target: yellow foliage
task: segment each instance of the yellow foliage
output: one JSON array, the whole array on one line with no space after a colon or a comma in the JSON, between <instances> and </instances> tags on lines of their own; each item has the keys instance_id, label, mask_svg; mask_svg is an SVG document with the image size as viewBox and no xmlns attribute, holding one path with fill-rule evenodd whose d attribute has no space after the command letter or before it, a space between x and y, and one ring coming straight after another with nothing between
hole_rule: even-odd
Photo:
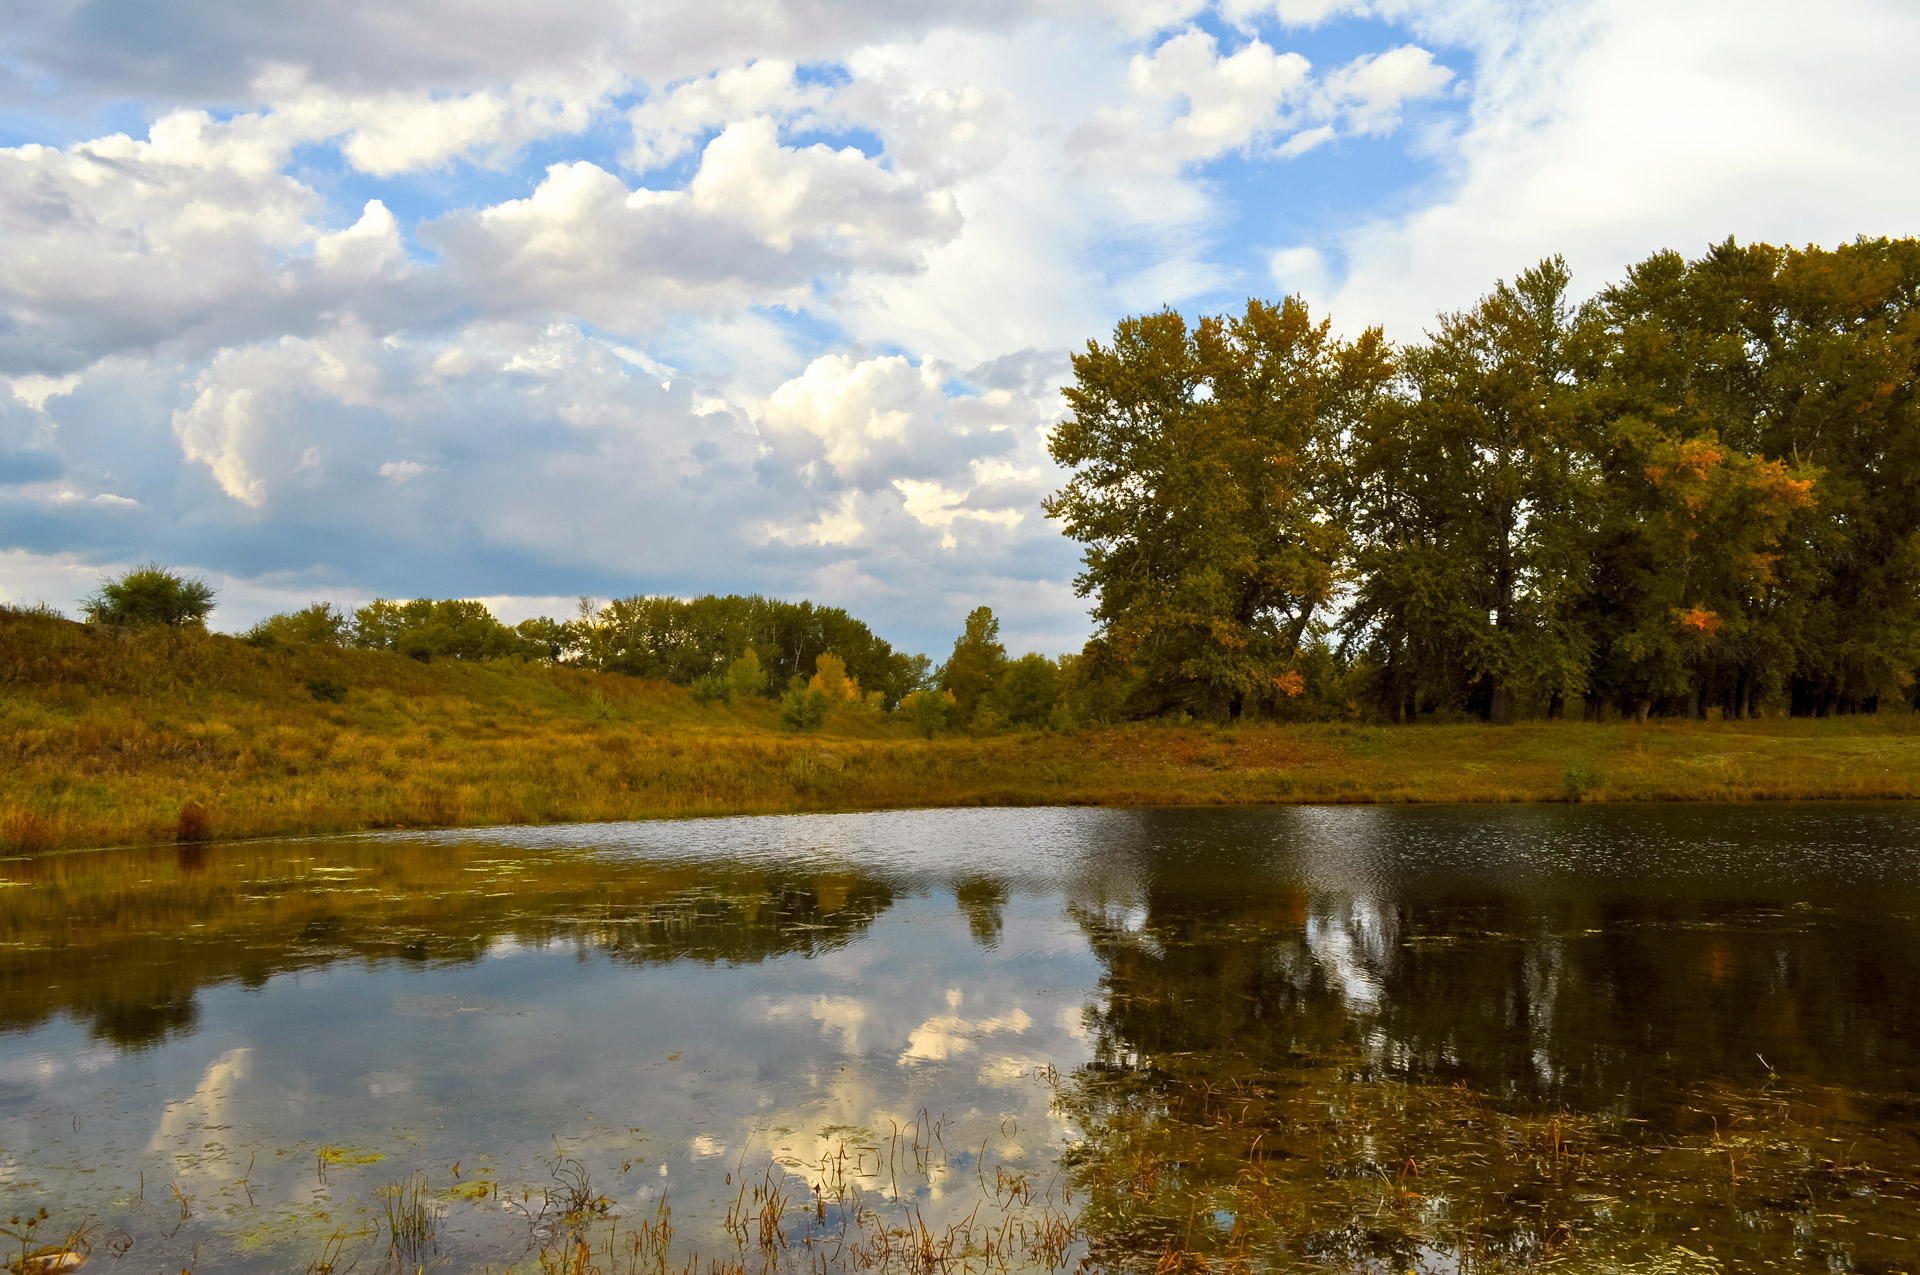
<instances>
[{"instance_id":1,"label":"yellow foliage","mask_svg":"<svg viewBox=\"0 0 1920 1275\"><path fill-rule=\"evenodd\" d=\"M859 700L861 693L857 680L847 675L844 659L829 652L821 654L816 660L816 672L808 683L809 689L822 692L830 702L836 705Z\"/></svg>"}]
</instances>

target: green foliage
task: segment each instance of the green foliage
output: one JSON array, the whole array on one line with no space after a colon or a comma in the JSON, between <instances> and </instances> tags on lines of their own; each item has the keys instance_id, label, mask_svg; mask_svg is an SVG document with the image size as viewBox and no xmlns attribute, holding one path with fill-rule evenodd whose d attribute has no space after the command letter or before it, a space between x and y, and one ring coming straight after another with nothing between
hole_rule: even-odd
<instances>
[{"instance_id":1,"label":"green foliage","mask_svg":"<svg viewBox=\"0 0 1920 1275\"><path fill-rule=\"evenodd\" d=\"M1566 301L1569 273L1557 257L1496 288L1470 311L1443 316L1428 343L1401 353L1402 394L1383 397L1355 432L1352 469L1362 539L1354 562L1362 581L1342 622L1350 634L1367 634L1394 696L1416 685L1451 684L1494 722L1511 721L1516 688L1524 686L1561 694L1584 692L1588 644L1572 617L1588 585L1585 539L1599 499L1592 425L1578 378L1590 332L1577 329Z\"/></svg>"},{"instance_id":2,"label":"green foliage","mask_svg":"<svg viewBox=\"0 0 1920 1275\"><path fill-rule=\"evenodd\" d=\"M952 693L929 688L912 691L900 705L900 712L908 719L916 733L929 740L951 728L958 713Z\"/></svg>"},{"instance_id":3,"label":"green foliage","mask_svg":"<svg viewBox=\"0 0 1920 1275\"><path fill-rule=\"evenodd\" d=\"M1065 392L1073 413L1049 439L1052 457L1073 471L1065 487L1046 502L1045 511L1086 547L1078 591L1095 597L1097 635L1114 657L1139 671L1146 712L1192 711L1223 719L1259 695L1289 666L1312 619L1333 604L1346 543L1339 441L1384 390L1390 369L1387 346L1375 330L1348 344L1331 336L1328 322L1313 323L1303 303L1291 297L1278 306L1251 300L1242 318L1208 317L1193 327L1171 309L1121 322L1109 347L1093 343L1073 360L1075 382Z\"/></svg>"},{"instance_id":4,"label":"green foliage","mask_svg":"<svg viewBox=\"0 0 1920 1275\"><path fill-rule=\"evenodd\" d=\"M926 660L899 652L842 609L753 597L708 595L689 600L658 596L635 596L587 609L570 631L577 650L572 662L602 671L657 678L688 686L698 677L731 666L751 651L771 686L783 685L794 676L811 677L819 656L832 651L844 661L847 674L868 690L881 692L883 705L893 706L925 677Z\"/></svg>"},{"instance_id":5,"label":"green foliage","mask_svg":"<svg viewBox=\"0 0 1920 1275\"><path fill-rule=\"evenodd\" d=\"M1128 320L1074 361L1073 415L1052 437L1053 455L1074 472L1046 507L1086 548L1080 591L1096 598L1096 635L1064 692L1079 719L1249 712L1279 718L1562 715L1578 699L1594 721L1611 709L1631 716L1847 712L1914 697L1920 662L1920 239L1794 250L1726 241L1696 260L1658 252L1587 304L1573 306L1565 263L1553 257L1436 323L1425 341L1392 351L1373 334L1342 346L1293 301L1191 326L1171 310Z\"/></svg>"},{"instance_id":6,"label":"green foliage","mask_svg":"<svg viewBox=\"0 0 1920 1275\"><path fill-rule=\"evenodd\" d=\"M696 702L704 704L722 703L731 705L736 691L731 679L725 673L708 673L695 678L689 688Z\"/></svg>"},{"instance_id":7,"label":"green foliage","mask_svg":"<svg viewBox=\"0 0 1920 1275\"><path fill-rule=\"evenodd\" d=\"M355 611L352 644L365 649L394 651L425 663L437 657L465 660L542 658L540 645L498 621L479 601L450 599L437 601L423 598L405 602L377 600Z\"/></svg>"},{"instance_id":8,"label":"green foliage","mask_svg":"<svg viewBox=\"0 0 1920 1275\"><path fill-rule=\"evenodd\" d=\"M765 695L769 681L756 653L750 647L728 667L727 676L733 695L751 698Z\"/></svg>"},{"instance_id":9,"label":"green foliage","mask_svg":"<svg viewBox=\"0 0 1920 1275\"><path fill-rule=\"evenodd\" d=\"M205 580L186 576L157 563L150 563L115 578L103 579L98 591L80 604L88 622L128 627L153 625L202 628L214 604L215 592Z\"/></svg>"},{"instance_id":10,"label":"green foliage","mask_svg":"<svg viewBox=\"0 0 1920 1275\"><path fill-rule=\"evenodd\" d=\"M779 719L783 729L795 732L808 732L819 729L824 723L830 705L828 696L819 689L810 687L797 677L781 697Z\"/></svg>"},{"instance_id":11,"label":"green foliage","mask_svg":"<svg viewBox=\"0 0 1920 1275\"><path fill-rule=\"evenodd\" d=\"M958 722L972 723L984 707L990 706L1007 664L1005 648L999 640L999 622L989 607L981 606L968 613L962 635L956 641L952 655L939 672L938 687L953 697Z\"/></svg>"},{"instance_id":12,"label":"green foliage","mask_svg":"<svg viewBox=\"0 0 1920 1275\"><path fill-rule=\"evenodd\" d=\"M318 701L336 703L342 702L346 699L349 688L345 684L334 679L322 676L307 680L305 686L312 698Z\"/></svg>"},{"instance_id":13,"label":"green foliage","mask_svg":"<svg viewBox=\"0 0 1920 1275\"><path fill-rule=\"evenodd\" d=\"M1015 724L1027 726L1042 726L1047 724L1061 697L1061 677L1059 665L1036 652L1008 664L1002 683L1000 696L1007 718Z\"/></svg>"},{"instance_id":14,"label":"green foliage","mask_svg":"<svg viewBox=\"0 0 1920 1275\"><path fill-rule=\"evenodd\" d=\"M327 602L316 602L298 611L275 614L260 621L244 634L244 640L257 647L300 644L345 645L350 641L353 630L352 617Z\"/></svg>"}]
</instances>

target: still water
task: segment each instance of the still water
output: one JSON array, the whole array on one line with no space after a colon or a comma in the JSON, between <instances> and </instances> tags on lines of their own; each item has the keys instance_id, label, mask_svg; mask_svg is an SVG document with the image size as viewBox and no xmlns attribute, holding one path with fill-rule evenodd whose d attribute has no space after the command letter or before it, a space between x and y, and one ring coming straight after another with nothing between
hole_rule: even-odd
<instances>
[{"instance_id":1,"label":"still water","mask_svg":"<svg viewBox=\"0 0 1920 1275\"><path fill-rule=\"evenodd\" d=\"M237 1271L1283 1270L1916 1271L1920 1260L1920 810L1902 807L1584 807L945 811L463 832L79 853L0 861L0 1216L38 1217L25 1248L72 1240L90 1270Z\"/></svg>"}]
</instances>

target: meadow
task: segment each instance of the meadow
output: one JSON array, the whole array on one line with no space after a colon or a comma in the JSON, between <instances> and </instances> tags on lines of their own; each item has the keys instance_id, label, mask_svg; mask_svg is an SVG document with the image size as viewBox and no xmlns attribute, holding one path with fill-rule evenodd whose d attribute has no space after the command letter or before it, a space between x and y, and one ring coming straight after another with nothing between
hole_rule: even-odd
<instances>
[{"instance_id":1,"label":"meadow","mask_svg":"<svg viewBox=\"0 0 1920 1275\"><path fill-rule=\"evenodd\" d=\"M0 610L0 848L14 851L433 826L445 827L972 805L1902 799L1920 794L1920 717L1905 711L1824 719L1766 718L1752 721L1376 725L1361 723L1210 725L1158 723L920 738L906 721L870 712L836 711L818 732L783 732L773 700L704 704L667 682L515 661L419 661L392 653L307 644L259 648L225 635L175 628L122 629Z\"/></svg>"}]
</instances>

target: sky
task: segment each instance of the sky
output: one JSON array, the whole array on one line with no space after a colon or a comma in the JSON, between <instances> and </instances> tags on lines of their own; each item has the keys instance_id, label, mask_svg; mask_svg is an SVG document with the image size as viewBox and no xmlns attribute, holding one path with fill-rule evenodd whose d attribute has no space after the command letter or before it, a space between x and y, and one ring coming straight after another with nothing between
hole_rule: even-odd
<instances>
[{"instance_id":1,"label":"sky","mask_svg":"<svg viewBox=\"0 0 1920 1275\"><path fill-rule=\"evenodd\" d=\"M942 656L970 608L992 605L1011 650L1078 650L1091 626L1073 584L1079 553L1040 509L1063 478L1045 451L1073 353L1129 315L1171 305L1192 316L1295 293L1349 334L1375 324L1403 343L1545 255L1563 253L1586 295L1658 249L1697 255L1724 238L1818 245L1919 231L1920 7L1867 0L1456 0L648 0L11 0L0 38L0 600L75 608L104 574L153 559L205 576L219 589L216 629L310 602L421 596L483 598L505 619L571 614L579 597L751 591L842 606L899 646Z\"/></svg>"}]
</instances>

